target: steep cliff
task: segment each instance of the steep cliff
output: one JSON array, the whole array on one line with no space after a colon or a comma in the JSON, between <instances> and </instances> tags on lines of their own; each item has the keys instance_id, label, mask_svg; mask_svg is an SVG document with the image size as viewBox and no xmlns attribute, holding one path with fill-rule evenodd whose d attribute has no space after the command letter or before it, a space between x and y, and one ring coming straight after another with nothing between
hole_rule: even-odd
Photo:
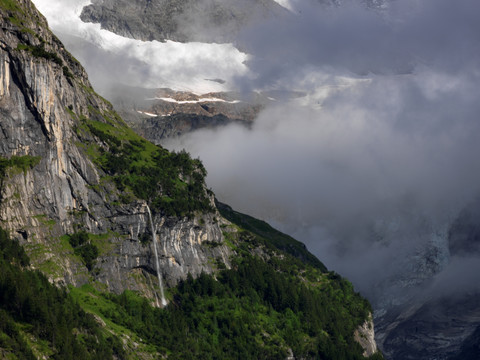
<instances>
[{"instance_id":1,"label":"steep cliff","mask_svg":"<svg viewBox=\"0 0 480 360\"><path fill-rule=\"evenodd\" d=\"M0 0L0 213L2 231L1 265L8 268L8 277L1 277L0 315L5 321L0 329L0 355L21 358L25 353L30 358L75 358L77 348L88 354L84 358L254 358L318 357L327 358L349 357L361 360L364 350L353 335L368 318L371 310L368 302L355 293L351 284L326 268L300 243L257 220L235 212L226 206L216 206L213 194L205 185L206 172L199 160L192 160L186 152L172 153L147 141L132 131L114 111L109 103L94 92L81 65L67 52L29 0ZM31 267L24 256L10 255L10 240L6 237L17 239L30 258ZM39 270L62 289L58 294L34 269ZM78 305L96 317L97 325L89 316L84 324ZM37 298L28 290L29 277L42 295ZM5 339L17 339L20 351L9 345ZM40 315L50 332L39 329ZM17 285L12 274L23 279ZM167 287L165 302L163 284Z\"/></svg>"},{"instance_id":2,"label":"steep cliff","mask_svg":"<svg viewBox=\"0 0 480 360\"><path fill-rule=\"evenodd\" d=\"M155 278L152 243L139 240L151 235L146 208L148 199L140 199L133 194L127 199L119 192L113 180L113 172L105 173L99 153L109 151L115 144L101 138L103 133L117 127L118 146L139 142L140 146L147 143L128 129L113 111L111 105L93 92L83 69L48 29L45 21L29 1L11 2L5 1L2 9L1 24L0 80L1 128L0 157L25 156L40 158L38 164L29 171L8 171L4 180L3 195L0 216L4 225L12 234L23 242L32 259L33 266L45 272L56 282L79 285L95 280L104 283L108 289L119 293L126 289L136 289L152 295L149 286ZM213 272L212 259L219 258L229 266L228 259L231 252L227 246L210 247L202 246L202 242L222 242L221 219L214 211L200 215L181 218L167 216L160 208L153 218L163 245L160 260L167 284L173 285L190 272L194 275ZM72 234L81 230L87 232L100 251L90 272L71 246L65 234ZM145 145L147 149L134 151L149 157L158 149L152 145ZM181 180L182 174L177 173L177 181L182 187L194 183ZM199 177L198 184L204 193L203 176Z\"/></svg>"}]
</instances>

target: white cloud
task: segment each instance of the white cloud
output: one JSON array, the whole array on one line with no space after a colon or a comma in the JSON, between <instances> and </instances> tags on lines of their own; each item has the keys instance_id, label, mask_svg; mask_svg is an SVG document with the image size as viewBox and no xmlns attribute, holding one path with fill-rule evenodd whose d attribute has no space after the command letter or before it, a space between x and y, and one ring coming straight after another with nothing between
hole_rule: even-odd
<instances>
[{"instance_id":1,"label":"white cloud","mask_svg":"<svg viewBox=\"0 0 480 360\"><path fill-rule=\"evenodd\" d=\"M397 271L414 276L418 268L406 268L400 259L408 255L414 257L442 231L465 204L479 193L480 172L478 135L480 131L480 23L478 19L480 4L477 0L416 0L390 1L380 10L372 11L366 8L363 1L345 0L338 6L327 8L309 0L289 2L296 12L280 19L263 22L243 31L239 39L248 56L229 45L146 43L125 39L99 29L98 25L80 23L77 16L85 1L33 0L48 17L54 29L86 66L95 83L101 85L118 78L133 85L166 86L205 90L205 85L217 89L220 84L203 80L209 78L223 78L240 89L285 90L302 91L306 96L288 100L272 95L277 101L262 113L251 129L233 125L215 130L202 130L170 142L169 147L187 149L203 160L209 173L208 182L219 198L240 210L274 222L306 243L327 264L353 279L360 288L367 290Z\"/></svg>"},{"instance_id":2,"label":"white cloud","mask_svg":"<svg viewBox=\"0 0 480 360\"><path fill-rule=\"evenodd\" d=\"M65 43L71 52L82 62L96 87L105 88L115 82L136 86L149 87L168 87L177 89L194 91L200 93L223 90L231 87L233 78L247 75L247 67L243 64L247 59L247 55L239 51L232 44L177 43L172 41L160 42L156 41L146 42L122 37L108 31L100 29L100 24L83 23L79 18L82 8L89 4L90 0L33 0L34 4L47 18L52 29ZM205 79L219 78L227 82L223 85Z\"/></svg>"}]
</instances>

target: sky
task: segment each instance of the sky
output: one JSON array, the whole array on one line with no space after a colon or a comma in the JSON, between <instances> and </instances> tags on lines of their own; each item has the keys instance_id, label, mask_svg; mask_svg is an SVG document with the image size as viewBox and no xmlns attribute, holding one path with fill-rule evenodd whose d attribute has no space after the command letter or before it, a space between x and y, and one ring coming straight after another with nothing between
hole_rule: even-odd
<instances>
[{"instance_id":1,"label":"sky","mask_svg":"<svg viewBox=\"0 0 480 360\"><path fill-rule=\"evenodd\" d=\"M480 100L480 3L476 0L409 0L369 1L379 6L368 7L360 0L337 1L335 6L325 6L322 1L292 0L283 3L292 11L288 16L255 24L239 33L237 48L232 44L189 44L145 42L122 38L100 29L98 25L80 23L77 17L86 0L33 0L47 17L53 29L85 66L94 85L102 91L115 81L138 86L190 89L197 92L227 89L253 91L302 92L302 97L279 97L263 111L250 129L235 125L212 130L200 130L164 144L171 149L186 149L203 160L208 172L207 182L219 199L238 210L266 220L305 243L312 252L330 268L348 277L360 291L374 301L399 284L417 284L433 276L432 287L447 289L455 274L470 272L480 267L478 257L470 254L465 262L459 255L451 256L448 250L448 231L459 212L480 195L480 141ZM219 78L226 80L224 86L204 79Z\"/></svg>"}]
</instances>

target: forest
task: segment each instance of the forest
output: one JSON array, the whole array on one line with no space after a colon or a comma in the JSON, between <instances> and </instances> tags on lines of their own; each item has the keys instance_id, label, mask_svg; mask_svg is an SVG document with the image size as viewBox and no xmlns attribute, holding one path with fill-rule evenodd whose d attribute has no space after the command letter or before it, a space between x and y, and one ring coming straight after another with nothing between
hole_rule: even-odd
<instances>
[{"instance_id":1,"label":"forest","mask_svg":"<svg viewBox=\"0 0 480 360\"><path fill-rule=\"evenodd\" d=\"M115 356L119 359L124 359L124 351L118 338L109 333L102 328L91 314L86 314L67 292L65 288L60 288L51 284L44 275L37 271L28 270L29 260L27 255L17 241L11 240L6 231L0 228L0 357L18 359L37 359L39 354L45 355L52 359L111 359Z\"/></svg>"}]
</instances>

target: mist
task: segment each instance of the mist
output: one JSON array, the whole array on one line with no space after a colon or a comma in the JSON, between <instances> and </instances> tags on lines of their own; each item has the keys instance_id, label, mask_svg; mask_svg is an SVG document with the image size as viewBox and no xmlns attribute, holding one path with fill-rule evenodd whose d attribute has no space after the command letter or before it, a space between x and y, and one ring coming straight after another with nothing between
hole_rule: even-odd
<instances>
[{"instance_id":1,"label":"mist","mask_svg":"<svg viewBox=\"0 0 480 360\"><path fill-rule=\"evenodd\" d=\"M437 292L450 291L448 278L477 269L478 257L473 256L463 263L459 256L448 253L449 228L465 206L480 195L479 129L480 99L480 4L477 0L327 1L301 0L279 1L291 12L275 19L262 19L241 30L234 44L173 43L144 42L120 37L101 29L99 25L81 23L77 16L88 0L49 1L33 0L65 45L85 66L93 84L107 99L113 83L155 88L166 87L197 92L232 90L266 92L285 96L272 95L272 104L261 113L251 128L231 125L213 130L201 130L161 144L173 149L186 149L195 157L200 156L208 171L207 182L220 200L243 212L262 218L307 244L308 248L330 268L348 277L361 292L375 302L398 284L420 285L429 278ZM470 292L471 280L456 284ZM293 91L304 94L301 98L287 95ZM204 79L224 79L225 85Z\"/></svg>"},{"instance_id":2,"label":"mist","mask_svg":"<svg viewBox=\"0 0 480 360\"><path fill-rule=\"evenodd\" d=\"M480 165L477 159L480 147L477 137L479 133L480 56L480 25L476 19L480 5L473 1L391 1L387 7L371 9L358 2L346 1L339 7L328 8L312 3L291 3L295 16L279 21L265 22L243 33L242 40L250 57L247 64L256 78L237 78L237 85L244 90L299 90L307 93L304 97L279 101L262 112L251 129L234 126L213 130L202 130L165 143L168 148L186 149L203 160L209 173L207 180L219 199L239 210L266 220L305 243L326 265L351 279L362 292L373 300L395 281L417 285L439 273L446 278L459 270L448 251L448 230L461 210L479 194ZM474 257L460 271L474 270L478 261ZM425 255L435 258L427 265Z\"/></svg>"},{"instance_id":3,"label":"mist","mask_svg":"<svg viewBox=\"0 0 480 360\"><path fill-rule=\"evenodd\" d=\"M129 86L149 88L160 88L165 87L202 93L213 91L224 91L232 88L232 77L247 76L248 72L243 62L247 60L247 55L238 50L231 44L181 43L170 41L163 42L155 41L148 42L122 37L111 32L101 29L99 24L83 23L79 17L83 7L91 3L91 0L33 0L34 5L47 17L49 25L69 50L84 66L95 89L108 99L118 83ZM223 79L226 83L222 85L208 80L214 78Z\"/></svg>"},{"instance_id":4,"label":"mist","mask_svg":"<svg viewBox=\"0 0 480 360\"><path fill-rule=\"evenodd\" d=\"M275 223L278 227L305 242L314 253L330 267L346 275L364 289L393 271L395 262L401 270L404 264L398 260L431 242L435 232L444 231L444 242L448 225L467 202L477 195L480 173L477 155L480 150L477 139L479 128L477 116L479 109L475 98L469 92L471 78L447 91L436 89L439 74L426 72L420 75L397 78L374 77L368 82L362 82L327 96L320 108L299 105L294 101L278 105L263 112L251 129L232 126L218 130L203 130L180 138L166 145L177 149L185 148L203 160L209 173L208 182L220 199L243 211ZM460 118L451 108L462 109Z\"/></svg>"}]
</instances>

